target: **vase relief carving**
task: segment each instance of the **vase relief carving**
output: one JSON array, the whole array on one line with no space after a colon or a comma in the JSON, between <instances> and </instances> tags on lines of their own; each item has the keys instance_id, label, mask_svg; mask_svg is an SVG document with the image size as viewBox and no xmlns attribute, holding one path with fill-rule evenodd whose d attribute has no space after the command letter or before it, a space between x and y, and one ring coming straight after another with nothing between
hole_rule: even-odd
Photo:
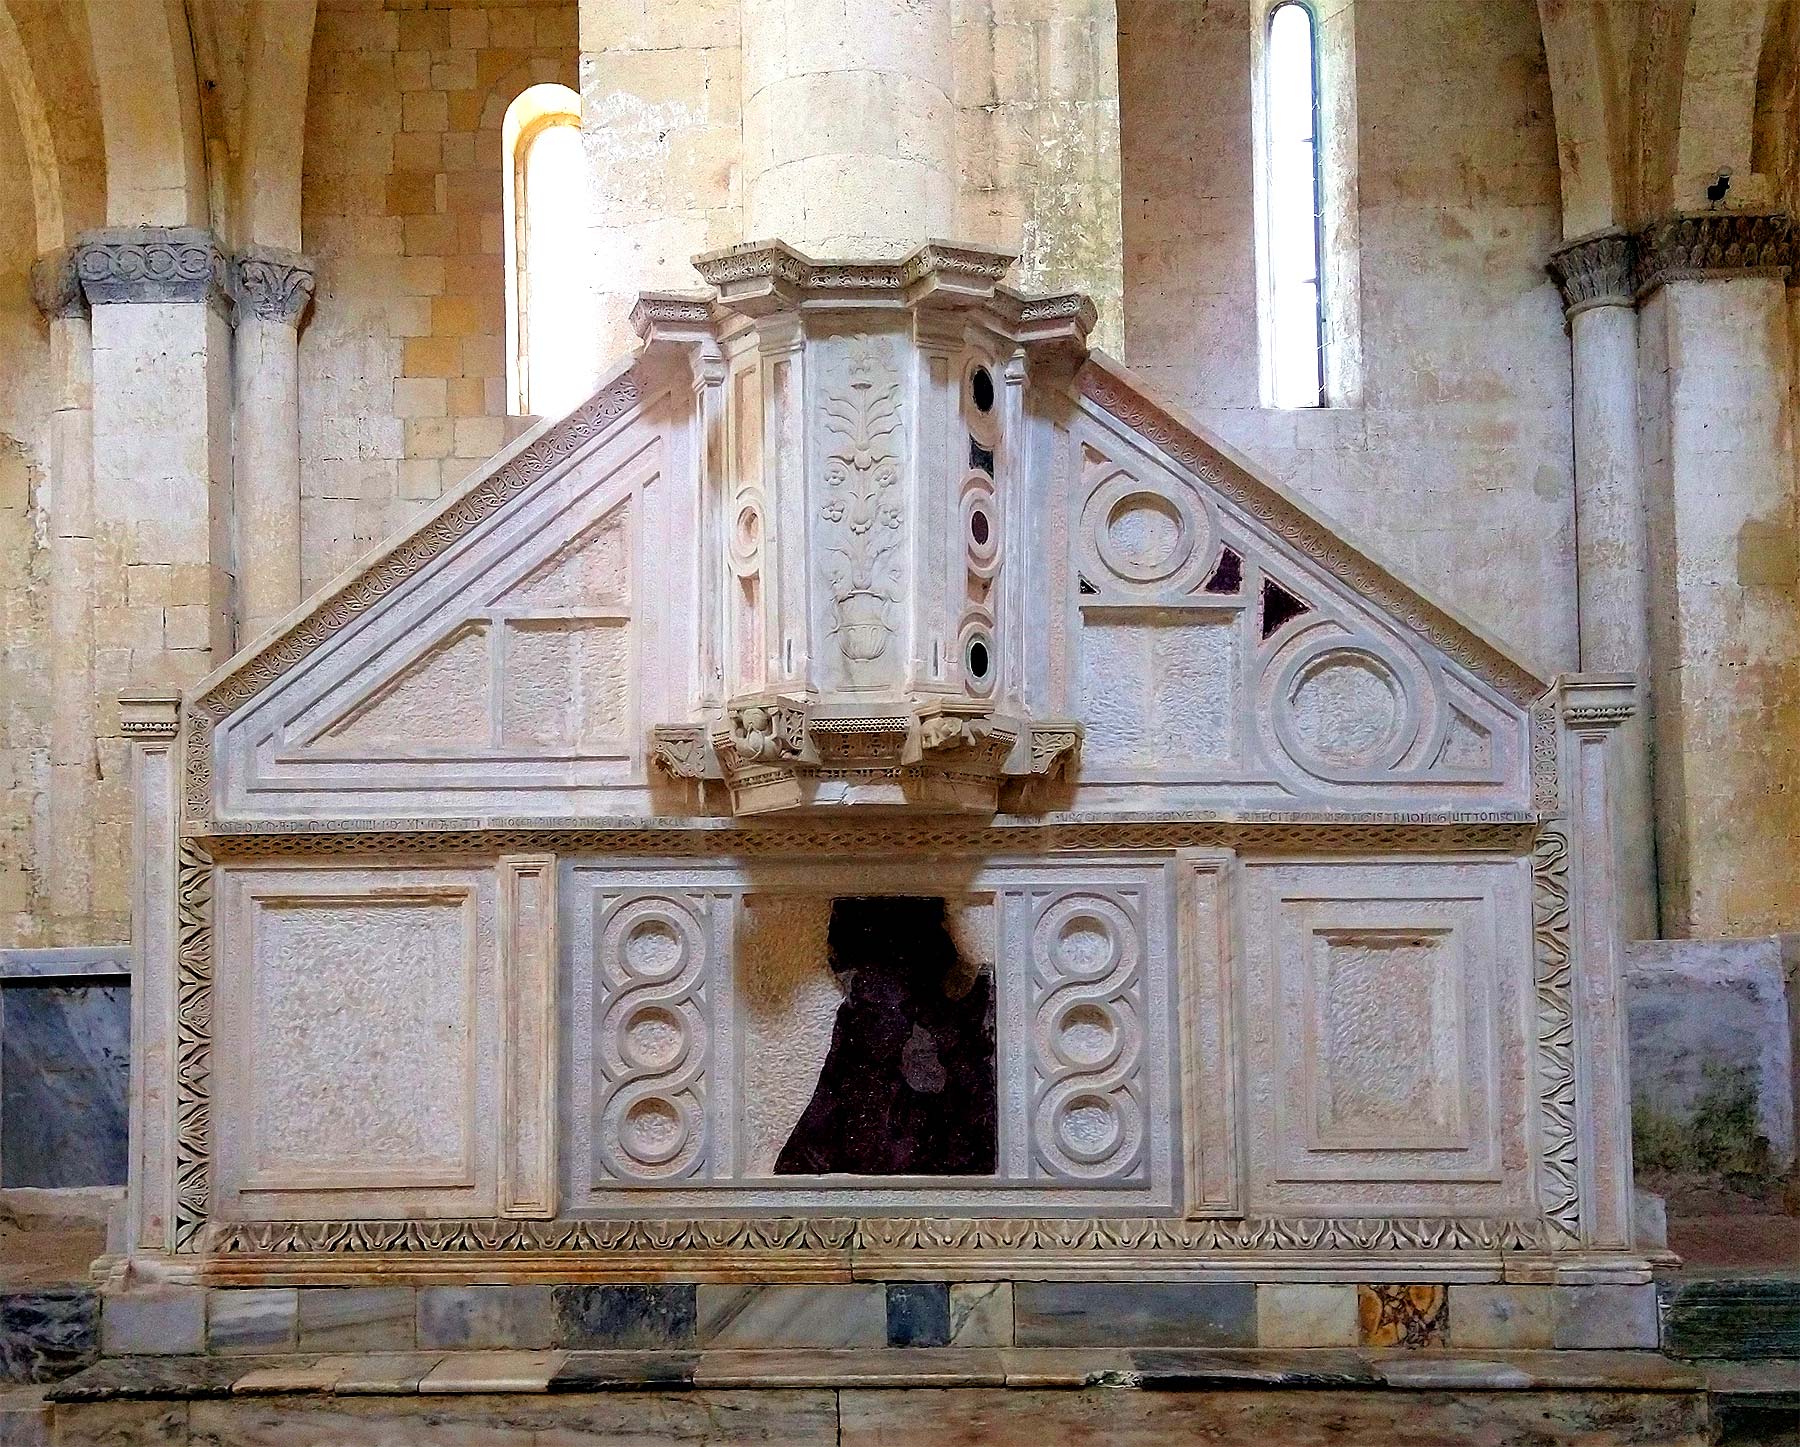
<instances>
[{"instance_id":1,"label":"vase relief carving","mask_svg":"<svg viewBox=\"0 0 1800 1447\"><path fill-rule=\"evenodd\" d=\"M824 474L825 494L819 514L825 526L824 556L831 603L829 631L845 664L846 681L854 688L879 683L879 665L894 633L892 611L902 594L898 558L903 519L897 439L900 429L899 380L876 345L867 342L852 353L846 386L827 392L823 414L829 438Z\"/></svg>"}]
</instances>

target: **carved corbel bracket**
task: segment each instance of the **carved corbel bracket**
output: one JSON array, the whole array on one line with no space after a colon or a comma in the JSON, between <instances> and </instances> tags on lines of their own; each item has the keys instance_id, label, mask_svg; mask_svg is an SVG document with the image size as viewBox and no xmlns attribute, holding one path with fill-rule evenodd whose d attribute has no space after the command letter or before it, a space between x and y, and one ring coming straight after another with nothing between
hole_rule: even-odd
<instances>
[{"instance_id":1,"label":"carved corbel bracket","mask_svg":"<svg viewBox=\"0 0 1800 1447\"><path fill-rule=\"evenodd\" d=\"M719 765L709 745L706 729L700 725L658 727L652 730L651 760L654 767L672 779L705 779L722 777Z\"/></svg>"}]
</instances>

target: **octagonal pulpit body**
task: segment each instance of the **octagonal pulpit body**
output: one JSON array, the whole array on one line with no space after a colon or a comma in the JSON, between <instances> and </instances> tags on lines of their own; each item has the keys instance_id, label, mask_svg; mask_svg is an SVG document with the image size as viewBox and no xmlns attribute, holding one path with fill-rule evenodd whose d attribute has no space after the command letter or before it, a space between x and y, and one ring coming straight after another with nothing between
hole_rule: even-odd
<instances>
[{"instance_id":1,"label":"octagonal pulpit body","mask_svg":"<svg viewBox=\"0 0 1800 1447\"><path fill-rule=\"evenodd\" d=\"M1006 784L1059 774L1080 741L1074 723L1042 716L1023 613L1033 547L1026 533L1048 515L1036 498L1047 448L1033 447L1033 382L1069 375L1095 317L1091 303L1077 295L1027 299L999 284L1012 259L1006 254L933 243L896 262L814 262L777 243L751 243L697 260L717 299L647 294L633 313L651 365L685 362L692 374L700 429L699 717L665 721L654 731L656 763L673 776L723 780L736 814L848 806L992 813Z\"/></svg>"}]
</instances>

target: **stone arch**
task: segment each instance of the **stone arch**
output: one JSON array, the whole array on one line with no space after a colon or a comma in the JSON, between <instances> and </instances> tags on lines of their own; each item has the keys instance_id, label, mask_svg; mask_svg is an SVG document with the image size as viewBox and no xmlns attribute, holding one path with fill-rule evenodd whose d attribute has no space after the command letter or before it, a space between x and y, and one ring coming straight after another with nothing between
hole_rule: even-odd
<instances>
[{"instance_id":1,"label":"stone arch","mask_svg":"<svg viewBox=\"0 0 1800 1447\"><path fill-rule=\"evenodd\" d=\"M109 180L105 219L110 225L206 225L210 218L196 70L187 17L180 0L88 0L86 12Z\"/></svg>"},{"instance_id":2,"label":"stone arch","mask_svg":"<svg viewBox=\"0 0 1800 1447\"><path fill-rule=\"evenodd\" d=\"M38 249L47 252L67 244L81 230L100 224L104 217L105 164L82 10L41 0L0 0L0 82L11 100L25 144L25 158L31 172Z\"/></svg>"}]
</instances>

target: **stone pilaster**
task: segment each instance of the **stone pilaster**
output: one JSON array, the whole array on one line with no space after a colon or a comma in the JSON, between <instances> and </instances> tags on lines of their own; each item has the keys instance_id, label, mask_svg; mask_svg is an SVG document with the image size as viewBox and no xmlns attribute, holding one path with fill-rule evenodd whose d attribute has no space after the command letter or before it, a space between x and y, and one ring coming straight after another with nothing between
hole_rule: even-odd
<instances>
[{"instance_id":1,"label":"stone pilaster","mask_svg":"<svg viewBox=\"0 0 1800 1447\"><path fill-rule=\"evenodd\" d=\"M1648 550L1637 417L1637 321L1634 305L1635 238L1616 229L1579 239L1551 256L1548 268L1562 293L1571 341L1579 646L1582 669L1630 674L1647 682L1651 671L1647 586ZM1657 922L1653 810L1647 721L1640 715L1621 729L1614 796L1621 851L1619 891L1627 938L1654 936Z\"/></svg>"},{"instance_id":2,"label":"stone pilaster","mask_svg":"<svg viewBox=\"0 0 1800 1447\"><path fill-rule=\"evenodd\" d=\"M42 881L56 943L91 942L93 937L95 728L93 599L94 557L91 336L87 300L76 273L74 251L63 249L40 257L33 270L33 296L49 324L54 398L50 421L50 474L48 519L51 722L43 858L52 862Z\"/></svg>"},{"instance_id":3,"label":"stone pilaster","mask_svg":"<svg viewBox=\"0 0 1800 1447\"><path fill-rule=\"evenodd\" d=\"M236 305L233 491L240 641L257 637L293 609L301 599L301 526L298 412L298 326L314 292L313 262L299 254L270 248L251 248L232 259L228 278Z\"/></svg>"},{"instance_id":4,"label":"stone pilaster","mask_svg":"<svg viewBox=\"0 0 1800 1447\"><path fill-rule=\"evenodd\" d=\"M1678 936L1742 935L1787 928L1800 906L1800 725L1800 539L1796 535L1792 489L1791 343L1785 287L1795 259L1796 232L1786 215L1715 212L1661 219L1638 232L1633 287L1639 303L1638 391L1648 524L1655 787L1663 933Z\"/></svg>"},{"instance_id":5,"label":"stone pilaster","mask_svg":"<svg viewBox=\"0 0 1800 1447\"><path fill-rule=\"evenodd\" d=\"M98 704L95 818L114 821L130 818L125 751L114 700L123 687L167 689L195 680L232 650L230 330L225 258L211 232L191 227L109 227L82 234L74 248L74 270L91 312L95 687ZM129 894L124 831L110 830L96 838L96 912L124 916Z\"/></svg>"}]
</instances>

